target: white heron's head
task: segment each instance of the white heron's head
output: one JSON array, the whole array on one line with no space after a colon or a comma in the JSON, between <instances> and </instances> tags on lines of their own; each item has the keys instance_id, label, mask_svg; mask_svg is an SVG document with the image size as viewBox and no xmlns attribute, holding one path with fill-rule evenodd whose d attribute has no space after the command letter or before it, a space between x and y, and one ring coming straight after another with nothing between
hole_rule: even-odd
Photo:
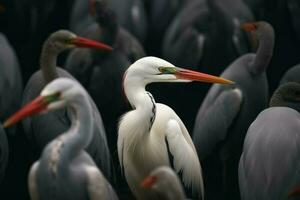
<instances>
[{"instance_id":1,"label":"white heron's head","mask_svg":"<svg viewBox=\"0 0 300 200\"><path fill-rule=\"evenodd\" d=\"M212 83L228 84L232 84L233 82L229 80L223 78L210 75L182 68L176 67L172 64L162 59L155 57L145 57L138 60L129 67L124 76L124 80L125 82L131 79L136 80L145 84L145 85L149 83L156 82L185 82L196 81Z\"/></svg>"},{"instance_id":2,"label":"white heron's head","mask_svg":"<svg viewBox=\"0 0 300 200\"><path fill-rule=\"evenodd\" d=\"M3 125L4 128L8 127L16 123L24 118L37 114L41 113L45 113L54 110L60 109L64 107L71 101L76 101L80 95L84 95L85 93L84 89L75 81L67 78L59 78L51 82L44 88L39 96L27 104L22 108L6 120Z\"/></svg>"}]
</instances>

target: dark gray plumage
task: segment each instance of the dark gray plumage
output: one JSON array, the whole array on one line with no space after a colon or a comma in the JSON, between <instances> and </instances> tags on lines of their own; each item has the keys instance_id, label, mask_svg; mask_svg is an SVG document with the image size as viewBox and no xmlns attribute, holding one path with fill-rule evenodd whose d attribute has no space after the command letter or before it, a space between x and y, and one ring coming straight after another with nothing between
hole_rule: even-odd
<instances>
[{"instance_id":1,"label":"dark gray plumage","mask_svg":"<svg viewBox=\"0 0 300 200\"><path fill-rule=\"evenodd\" d=\"M300 83L300 64L297 65L291 68L287 71L285 73L281 79L280 84L281 85L288 82L296 82Z\"/></svg>"},{"instance_id":2,"label":"dark gray plumage","mask_svg":"<svg viewBox=\"0 0 300 200\"><path fill-rule=\"evenodd\" d=\"M264 3L267 1L264 0L243 0L251 10L257 19L261 19L265 17L265 7Z\"/></svg>"},{"instance_id":3,"label":"dark gray plumage","mask_svg":"<svg viewBox=\"0 0 300 200\"><path fill-rule=\"evenodd\" d=\"M221 195L217 198L228 199L233 199L238 198L238 179L237 175L238 163L242 149L244 139L247 129L258 113L267 106L268 98L268 85L265 71L272 56L274 41L274 32L272 27L266 22L258 22L245 24L255 29L251 32L259 39L259 46L256 54L251 53L242 56L236 60L223 72L221 76L234 81L236 83L234 87L223 86L214 84L209 91L200 108L196 119L193 134L193 138L199 157L203 164L207 197ZM216 186L220 191L222 187L224 194L216 193Z\"/></svg>"},{"instance_id":4,"label":"dark gray plumage","mask_svg":"<svg viewBox=\"0 0 300 200\"><path fill-rule=\"evenodd\" d=\"M125 28L127 30L142 42L145 40L147 32L147 21L146 12L143 4L141 0L121 0L123 1L115 0L89 0L76 0L72 11L71 18L71 22L70 26L72 30L76 33L81 34L84 28L86 28L93 23L92 17L90 15L89 11L89 7L96 2L107 3L110 9L116 13L117 19L121 27Z\"/></svg>"},{"instance_id":5,"label":"dark gray plumage","mask_svg":"<svg viewBox=\"0 0 300 200\"><path fill-rule=\"evenodd\" d=\"M88 4L91 4L92 0L75 0L73 4L72 11L71 9L70 23L69 28L70 26L70 30L77 34L82 35L82 33L85 29L87 27L94 22L93 21L89 8L90 10L90 5Z\"/></svg>"},{"instance_id":6,"label":"dark gray plumage","mask_svg":"<svg viewBox=\"0 0 300 200\"><path fill-rule=\"evenodd\" d=\"M23 101L23 105L27 103L37 96L45 85L49 82L59 77L66 77L75 80L70 74L61 68L55 67L58 54L65 49L76 47L65 43L65 42L77 36L72 33L67 31L62 30L54 33L46 40L44 44L40 62L41 64L41 69L34 74L32 76L28 82L24 92ZM38 152L40 152L48 143L70 127L70 121L69 114L67 109L64 109L48 114L30 117L23 121L24 130L28 138ZM87 151L91 156L97 165L108 179L111 177L111 164L109 148L108 147L104 128L100 114L92 99L89 97L90 103L93 109L93 139L87 148Z\"/></svg>"},{"instance_id":7,"label":"dark gray plumage","mask_svg":"<svg viewBox=\"0 0 300 200\"><path fill-rule=\"evenodd\" d=\"M253 17L246 5L239 0L199 0L197 1L190 1L177 15L170 25L166 33L163 45L163 57L178 66L201 66L203 71L212 73L213 74L218 74L223 70L222 66L226 66L235 58L245 53L249 52L248 41L244 34L240 29L240 24L249 21L253 21ZM207 69L202 68L207 66Z\"/></svg>"},{"instance_id":8,"label":"dark gray plumage","mask_svg":"<svg viewBox=\"0 0 300 200\"><path fill-rule=\"evenodd\" d=\"M150 54L153 52L155 54L160 55L161 51L160 47L162 46L163 39L166 32L171 23L177 14L179 12L183 9L186 4L192 1L199 1L197 0L144 0L145 2L145 7L147 8L148 18L148 30L150 30L150 34L147 35L147 40L146 45L145 43L147 49Z\"/></svg>"},{"instance_id":9,"label":"dark gray plumage","mask_svg":"<svg viewBox=\"0 0 300 200\"><path fill-rule=\"evenodd\" d=\"M86 30L85 35L99 41L102 41L110 45L115 49L111 52L103 52L91 49L74 49L69 55L65 64L65 69L69 72L84 86L91 96L101 112L106 129L107 137L111 151L116 150L117 132L117 126L119 118L122 114L128 110L128 104L125 99L122 89L122 77L128 67L134 62L140 58L145 56L144 50L137 40L129 33L118 25L114 12L107 7L107 3L103 2L95 2L95 20Z\"/></svg>"},{"instance_id":10,"label":"dark gray plumage","mask_svg":"<svg viewBox=\"0 0 300 200\"><path fill-rule=\"evenodd\" d=\"M17 57L12 47L4 35L0 33L0 120L2 121L6 119L10 115L20 106L23 86L22 81L20 69ZM14 134L16 128L11 128L7 130L7 134Z\"/></svg>"},{"instance_id":11,"label":"dark gray plumage","mask_svg":"<svg viewBox=\"0 0 300 200\"><path fill-rule=\"evenodd\" d=\"M51 82L41 91L41 96L51 95L59 93L61 95L48 105L48 111L62 108L66 106L70 107L71 125L69 129L61 135L59 135L45 147L39 160L32 165L29 175L29 182L28 180L30 195L32 200L63 200L74 199L83 200L97 200L101 199L114 200L118 199L115 193L110 185L96 166L92 159L84 150L89 144L93 138L93 109L88 95L79 83L74 80L67 78L61 78ZM49 108L53 104L57 103L55 108Z\"/></svg>"},{"instance_id":12,"label":"dark gray plumage","mask_svg":"<svg viewBox=\"0 0 300 200\"><path fill-rule=\"evenodd\" d=\"M0 185L5 175L7 165L8 161L9 153L9 148L7 139L6 134L4 130L0 124Z\"/></svg>"},{"instance_id":13,"label":"dark gray plumage","mask_svg":"<svg viewBox=\"0 0 300 200\"><path fill-rule=\"evenodd\" d=\"M270 102L271 107L261 112L249 128L244 143L243 153L240 160L239 169L239 183L242 200L275 200L288 199L288 193L300 185L300 175L299 171L300 167L300 113L300 83L289 82L280 86L273 95ZM299 199L299 197L292 199Z\"/></svg>"}]
</instances>

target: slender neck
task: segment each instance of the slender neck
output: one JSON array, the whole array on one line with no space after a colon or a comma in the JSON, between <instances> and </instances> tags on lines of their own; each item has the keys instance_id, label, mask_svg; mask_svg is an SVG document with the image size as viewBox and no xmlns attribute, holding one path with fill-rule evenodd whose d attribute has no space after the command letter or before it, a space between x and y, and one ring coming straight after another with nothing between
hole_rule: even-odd
<instances>
[{"instance_id":1,"label":"slender neck","mask_svg":"<svg viewBox=\"0 0 300 200\"><path fill-rule=\"evenodd\" d=\"M89 145L92 139L93 133L93 121L91 104L89 102L88 98L84 95L80 95L71 103L69 111L70 111L71 117L71 127L65 134L66 138L65 143L64 153L68 154L67 158L71 158L75 157L78 153Z\"/></svg>"},{"instance_id":2,"label":"slender neck","mask_svg":"<svg viewBox=\"0 0 300 200\"><path fill-rule=\"evenodd\" d=\"M259 45L258 49L256 53L255 59L251 66L251 71L252 71L257 74L257 73L261 73L264 72L269 64L270 61L273 54L274 43L275 39L274 31L272 27L269 25L267 24L262 26L258 28L261 29L259 34L257 35L258 37Z\"/></svg>"},{"instance_id":3,"label":"slender neck","mask_svg":"<svg viewBox=\"0 0 300 200\"><path fill-rule=\"evenodd\" d=\"M43 47L40 60L40 64L43 76L46 83L48 83L57 78L58 78L58 74L56 68L57 61L57 57L59 53L53 45L52 41L48 39L49 40L46 40L43 46Z\"/></svg>"},{"instance_id":4,"label":"slender neck","mask_svg":"<svg viewBox=\"0 0 300 200\"><path fill-rule=\"evenodd\" d=\"M155 101L153 97L149 91L148 93L145 89L146 84L141 77L130 77L126 76L124 80L124 85L125 93L131 105L135 110L135 111L138 115L138 120L139 121L135 122L141 124L138 126L143 128L139 132L149 133L152 127L154 120L156 116L156 106ZM140 125L143 124L143 126Z\"/></svg>"}]
</instances>

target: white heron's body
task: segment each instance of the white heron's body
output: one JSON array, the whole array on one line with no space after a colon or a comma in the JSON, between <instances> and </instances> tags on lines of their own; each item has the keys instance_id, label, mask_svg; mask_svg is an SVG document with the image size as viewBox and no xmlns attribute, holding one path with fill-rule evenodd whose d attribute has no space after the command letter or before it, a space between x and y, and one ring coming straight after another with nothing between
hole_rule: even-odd
<instances>
[{"instance_id":1,"label":"white heron's body","mask_svg":"<svg viewBox=\"0 0 300 200\"><path fill-rule=\"evenodd\" d=\"M140 186L141 181L154 169L161 166L171 166L168 150L173 156L173 164L176 172L182 172L182 179L185 186L192 188L193 191L203 196L203 184L200 163L192 140L184 124L173 110L164 104L156 103L151 94L145 90L145 85L151 82L148 80L163 82L163 78L169 81L174 80L173 75L160 75L161 79L157 78L153 80L149 73L160 76L149 65L149 69L142 68L151 58L160 63L155 63L151 62L151 64L161 66L174 66L167 62L157 58L148 57L135 62L127 71L124 80L124 87L126 95L134 110L127 113L122 117L119 125L118 150L119 160L130 188L138 199L157 199L154 193L148 190L142 189Z\"/></svg>"}]
</instances>

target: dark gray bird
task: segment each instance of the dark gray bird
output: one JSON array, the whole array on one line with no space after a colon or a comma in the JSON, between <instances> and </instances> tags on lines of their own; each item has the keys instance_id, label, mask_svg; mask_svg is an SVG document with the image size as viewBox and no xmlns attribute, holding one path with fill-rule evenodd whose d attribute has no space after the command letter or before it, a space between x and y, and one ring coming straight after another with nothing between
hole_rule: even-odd
<instances>
[{"instance_id":1,"label":"dark gray bird","mask_svg":"<svg viewBox=\"0 0 300 200\"><path fill-rule=\"evenodd\" d=\"M243 142L248 128L259 112L266 108L268 101L268 85L266 75L266 69L272 56L274 41L274 31L271 25L265 22L258 22L243 24L243 29L247 31L251 31L252 35L258 39L259 44L257 52L243 55L237 59L223 72L221 76L232 80L236 83L235 87L226 87L218 85L213 85L204 100L198 112L193 133L193 139L200 159L204 164L203 170L205 184L208 198L216 198L215 194L220 199L234 199L239 198L237 173L239 160L242 150ZM221 192L216 193L215 191L223 191L223 195Z\"/></svg>"},{"instance_id":2,"label":"dark gray bird","mask_svg":"<svg viewBox=\"0 0 300 200\"><path fill-rule=\"evenodd\" d=\"M26 105L4 123L4 127L7 127L26 117L44 112L45 113L63 108L68 106L70 111L71 125L69 129L61 135L59 135L45 147L39 160L32 165L29 175L28 183L30 194L32 200L59 200L74 199L82 200L87 199L91 200L102 199L113 200L118 199L114 191L108 182L99 170L93 160L84 150L92 142L94 130L94 119L93 108L87 93L78 82L69 78L59 78L46 85L38 97Z\"/></svg>"},{"instance_id":3,"label":"dark gray bird","mask_svg":"<svg viewBox=\"0 0 300 200\"><path fill-rule=\"evenodd\" d=\"M242 200L275 200L288 199L288 195L291 195L291 191L298 187L300 183L300 175L299 171L300 167L300 113L300 83L288 82L280 86L273 95L270 102L270 108L266 109L259 114L248 130L245 140L242 154L239 166L239 183L241 196Z\"/></svg>"},{"instance_id":4,"label":"dark gray bird","mask_svg":"<svg viewBox=\"0 0 300 200\"><path fill-rule=\"evenodd\" d=\"M192 70L199 70L209 74L219 74L236 58L250 51L249 42L246 34L240 28L240 24L249 21L253 21L252 15L248 8L239 0L198 0L187 3L175 17L165 34L162 51L163 58L179 66L190 66ZM163 86L155 89L154 95L163 91L177 91L174 93L185 93L184 96L174 96L168 95L164 97L160 97L159 101L166 102L174 107L183 120L187 122L187 128L192 130L197 111L209 88L208 86L201 86L194 84L190 86ZM184 107L178 102L184 102Z\"/></svg>"},{"instance_id":5,"label":"dark gray bird","mask_svg":"<svg viewBox=\"0 0 300 200\"><path fill-rule=\"evenodd\" d=\"M288 82L296 82L300 83L300 64L297 65L291 68L287 71L285 73L281 79L280 84L281 85Z\"/></svg>"},{"instance_id":6,"label":"dark gray bird","mask_svg":"<svg viewBox=\"0 0 300 200\"><path fill-rule=\"evenodd\" d=\"M182 200L186 199L185 193L181 184L180 180L175 172L169 167L165 166L162 166L155 169L145 178L141 184L141 187L153 190L157 195L159 200Z\"/></svg>"},{"instance_id":7,"label":"dark gray bird","mask_svg":"<svg viewBox=\"0 0 300 200\"><path fill-rule=\"evenodd\" d=\"M2 121L6 119L10 115L17 110L20 105L22 96L22 90L23 88L21 75L20 68L17 57L14 50L4 35L0 33L0 120ZM16 128L12 128L7 130L7 134L14 134Z\"/></svg>"},{"instance_id":8,"label":"dark gray bird","mask_svg":"<svg viewBox=\"0 0 300 200\"><path fill-rule=\"evenodd\" d=\"M240 29L240 24L249 21L253 21L253 17L252 14L246 5L239 0L199 0L195 1L190 1L178 14L168 29L166 33L163 45L163 57L178 65L185 66L206 66L209 73L218 74L224 70L219 66L227 66L231 61L239 56L249 52L248 41L245 34Z\"/></svg>"},{"instance_id":9,"label":"dark gray bird","mask_svg":"<svg viewBox=\"0 0 300 200\"><path fill-rule=\"evenodd\" d=\"M96 21L87 28L85 35L98 41L102 41L114 48L114 50L110 52L106 52L89 49L74 49L69 55L65 64L65 69L69 72L84 86L91 96L101 112L102 118L106 129L110 150L113 151L116 149L117 137L117 125L120 116L129 109L129 105L125 100L122 89L122 77L127 68L134 62L140 58L145 56L144 50L136 39L125 30L118 25L114 12L109 8L106 2L97 1L94 6L95 18Z\"/></svg>"},{"instance_id":10,"label":"dark gray bird","mask_svg":"<svg viewBox=\"0 0 300 200\"><path fill-rule=\"evenodd\" d=\"M93 13L93 5L97 2L108 4L109 8L115 12L118 21L121 27L125 28L127 30L137 38L141 43L145 40L147 32L147 21L146 12L142 0L121 0L123 1L115 0L76 0L73 9L71 13L71 21L70 25L71 29L76 33L81 34L83 29L90 25L93 21L91 16Z\"/></svg>"},{"instance_id":11,"label":"dark gray bird","mask_svg":"<svg viewBox=\"0 0 300 200\"><path fill-rule=\"evenodd\" d=\"M41 69L34 74L32 76L28 82L24 92L23 101L23 105L31 101L34 97L38 96L41 91L46 84L55 79L61 77L67 77L75 80L68 72L56 66L57 57L62 51L76 47L83 47L96 48L108 50L111 50L111 47L98 42L79 37L69 31L61 30L50 35L44 43L40 61ZM24 130L29 140L34 145L32 145L38 153L51 141L69 128L70 124L70 115L69 117L70 110L66 109L62 109L48 114L30 117L23 121ZM103 172L106 177L110 179L110 173L111 169L110 164L110 156L105 131L99 111L90 97L90 103L93 109L93 139L86 150L94 160L97 165Z\"/></svg>"},{"instance_id":12,"label":"dark gray bird","mask_svg":"<svg viewBox=\"0 0 300 200\"><path fill-rule=\"evenodd\" d=\"M70 26L69 24L70 30L71 30L75 33L80 35L84 32L86 27L87 27L94 22L93 18L92 7L95 1L96 0L75 0L71 11L70 22Z\"/></svg>"},{"instance_id":13,"label":"dark gray bird","mask_svg":"<svg viewBox=\"0 0 300 200\"><path fill-rule=\"evenodd\" d=\"M0 125L0 185L5 175L7 165L8 161L9 153L9 148L7 139L6 134L3 128L2 129L2 125Z\"/></svg>"},{"instance_id":14,"label":"dark gray bird","mask_svg":"<svg viewBox=\"0 0 300 200\"><path fill-rule=\"evenodd\" d=\"M186 4L192 1L198 1L196 0L144 0L148 16L148 30L151 30L149 35L147 35L146 48L148 53L156 55L161 55L161 52L160 52L164 36L167 29L178 12L182 10Z\"/></svg>"}]
</instances>

